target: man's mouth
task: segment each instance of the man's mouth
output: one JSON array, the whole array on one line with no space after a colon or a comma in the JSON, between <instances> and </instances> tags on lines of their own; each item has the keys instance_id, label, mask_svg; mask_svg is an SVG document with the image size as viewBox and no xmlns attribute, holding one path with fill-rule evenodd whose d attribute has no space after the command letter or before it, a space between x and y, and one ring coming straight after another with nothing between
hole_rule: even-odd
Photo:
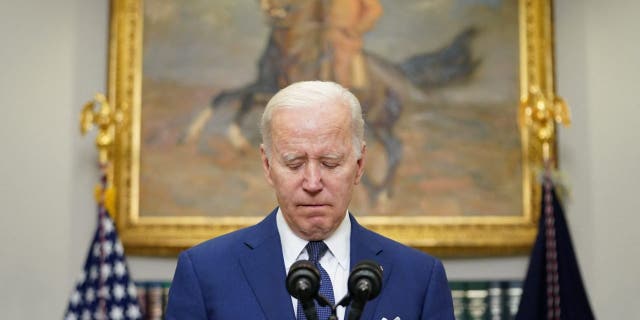
<instances>
[{"instance_id":1,"label":"man's mouth","mask_svg":"<svg viewBox=\"0 0 640 320\"><path fill-rule=\"evenodd\" d=\"M299 204L299 206L304 207L310 207L310 208L326 206L326 204Z\"/></svg>"}]
</instances>

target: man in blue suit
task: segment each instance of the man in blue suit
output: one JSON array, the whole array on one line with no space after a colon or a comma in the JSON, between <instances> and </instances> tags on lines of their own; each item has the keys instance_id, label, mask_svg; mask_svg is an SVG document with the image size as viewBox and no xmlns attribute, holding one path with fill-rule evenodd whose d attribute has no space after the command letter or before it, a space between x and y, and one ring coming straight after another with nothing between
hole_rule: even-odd
<instances>
[{"instance_id":1,"label":"man in blue suit","mask_svg":"<svg viewBox=\"0 0 640 320\"><path fill-rule=\"evenodd\" d=\"M354 187L362 177L365 161L364 122L359 102L348 90L333 82L308 81L295 83L281 90L269 101L262 117L261 130L263 141L261 147L262 163L266 180L274 189L279 206L259 224L207 241L180 254L170 292L166 320L208 319L258 319L285 320L306 319L299 302L288 294L285 284L286 274L296 260L309 259L319 268L321 276L320 292L334 304L348 292L347 283L350 269L362 260L374 260L383 269L383 282L380 294L365 305L361 318L379 320L454 319L451 295L443 266L437 259L363 228L348 211ZM315 305L321 320L326 320L328 309ZM349 310L338 306L337 313L339 319L346 319Z\"/></svg>"}]
</instances>

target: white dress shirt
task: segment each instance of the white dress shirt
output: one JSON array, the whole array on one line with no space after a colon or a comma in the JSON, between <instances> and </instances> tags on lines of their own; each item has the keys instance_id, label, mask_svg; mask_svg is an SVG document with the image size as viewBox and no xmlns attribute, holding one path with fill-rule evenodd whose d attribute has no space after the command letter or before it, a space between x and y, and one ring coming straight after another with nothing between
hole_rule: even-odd
<instances>
[{"instance_id":1,"label":"white dress shirt","mask_svg":"<svg viewBox=\"0 0 640 320\"><path fill-rule=\"evenodd\" d=\"M320 260L320 264L327 271L332 283L335 301L337 304L348 292L347 282L349 274L350 254L350 236L351 226L348 212L345 212L345 216L342 222L336 231L328 238L323 240L329 249ZM287 273L293 263L299 260L308 259L308 254L305 248L308 241L297 236L291 229L284 219L283 214L279 207L276 217L276 221L282 247L284 262ZM344 320L345 316L345 308L341 306L337 308L338 319ZM291 298L295 315L296 314L298 303L297 298Z\"/></svg>"}]
</instances>

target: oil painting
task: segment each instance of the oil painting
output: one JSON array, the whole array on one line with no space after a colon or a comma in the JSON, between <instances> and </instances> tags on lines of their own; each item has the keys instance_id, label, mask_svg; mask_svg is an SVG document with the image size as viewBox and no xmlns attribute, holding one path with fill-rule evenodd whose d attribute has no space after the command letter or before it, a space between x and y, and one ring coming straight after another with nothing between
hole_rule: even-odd
<instances>
[{"instance_id":1,"label":"oil painting","mask_svg":"<svg viewBox=\"0 0 640 320\"><path fill-rule=\"evenodd\" d=\"M280 88L295 81L319 79L335 81L352 90L361 101L367 129L368 163L363 181L356 194L351 209L359 215L453 216L517 215L522 207L521 148L516 119L518 99L518 10L515 1L316 1L168 1L146 0L144 4L142 91L141 191L140 216L222 216L237 215L264 216L276 203L262 173L259 154L259 117L268 99Z\"/></svg>"},{"instance_id":2,"label":"oil painting","mask_svg":"<svg viewBox=\"0 0 640 320\"><path fill-rule=\"evenodd\" d=\"M299 0L222 0L218 1L112 0L109 76L109 100L123 117L116 131L115 152L116 222L128 252L148 254L174 254L199 242L256 223L277 205L260 165L260 117L268 100L281 88L300 80L334 81L351 90L359 98L365 118L367 158L363 181L356 187L350 209L365 226L401 242L436 254L457 255L507 254L526 251L534 239L539 211L539 189L533 169L540 164L540 147L530 132L518 125L519 109L533 91L545 97L553 97L552 27L549 0Z\"/></svg>"}]
</instances>

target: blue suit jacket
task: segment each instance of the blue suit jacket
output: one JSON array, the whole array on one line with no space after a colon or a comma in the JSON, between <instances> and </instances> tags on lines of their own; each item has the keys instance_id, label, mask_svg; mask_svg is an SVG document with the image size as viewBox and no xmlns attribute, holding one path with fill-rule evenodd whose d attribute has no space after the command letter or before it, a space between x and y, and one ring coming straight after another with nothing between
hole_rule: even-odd
<instances>
[{"instance_id":1,"label":"blue suit jacket","mask_svg":"<svg viewBox=\"0 0 640 320\"><path fill-rule=\"evenodd\" d=\"M274 211L258 224L202 243L180 254L170 291L166 320L215 319L248 319L295 320L291 299L285 287L286 271ZM362 320L386 318L392 320L398 317L402 320L425 319L454 319L451 294L443 266L437 259L365 229L351 216L350 265L354 266L364 259L377 261L383 268L383 285L380 295L367 303L361 316Z\"/></svg>"}]
</instances>

